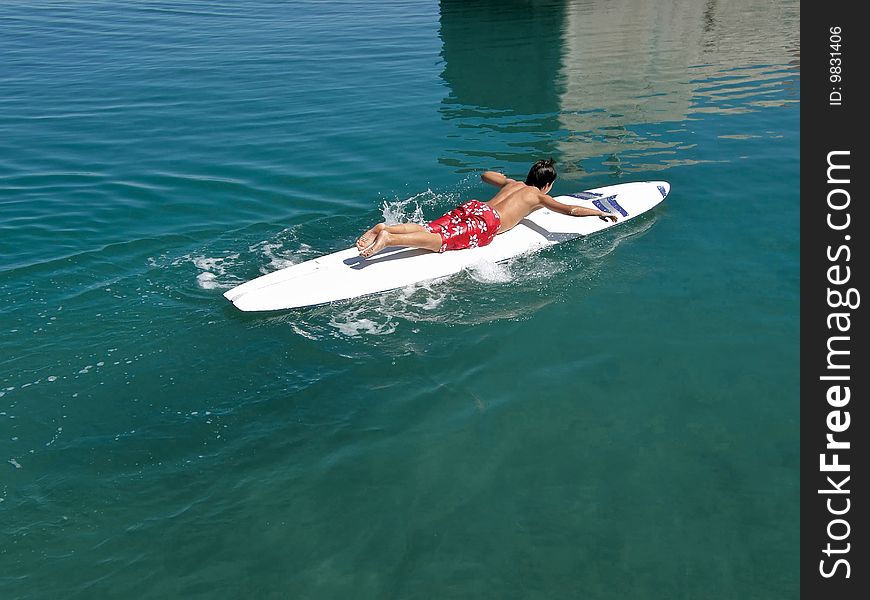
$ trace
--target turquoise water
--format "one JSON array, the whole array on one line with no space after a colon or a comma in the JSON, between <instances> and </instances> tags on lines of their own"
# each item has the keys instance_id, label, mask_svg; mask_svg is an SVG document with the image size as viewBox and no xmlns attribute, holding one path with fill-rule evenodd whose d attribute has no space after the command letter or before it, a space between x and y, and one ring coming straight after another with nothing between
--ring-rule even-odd
<instances>
[{"instance_id":1,"label":"turquoise water","mask_svg":"<svg viewBox=\"0 0 870 600\"><path fill-rule=\"evenodd\" d=\"M97 2L0 3L0 598L786 598L798 593L799 2L457 2ZM347 247L373 221L433 219L462 199L486 195L479 172L494 168L522 178L532 160L557 159L556 194L634 180L667 179L672 195L651 215L589 240L569 242L503 265L482 265L450 279L340 304L267 315L240 314L220 296L227 288L266 272Z\"/></svg>"}]
</instances>

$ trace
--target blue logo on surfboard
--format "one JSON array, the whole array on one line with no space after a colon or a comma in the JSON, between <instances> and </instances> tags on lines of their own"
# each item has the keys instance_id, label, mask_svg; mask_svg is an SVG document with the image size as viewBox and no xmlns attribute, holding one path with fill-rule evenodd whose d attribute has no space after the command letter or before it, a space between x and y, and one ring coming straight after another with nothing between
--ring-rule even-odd
<instances>
[{"instance_id":1,"label":"blue logo on surfboard","mask_svg":"<svg viewBox=\"0 0 870 600\"><path fill-rule=\"evenodd\" d=\"M570 194L569 196L580 199L587 200L600 197L604 194L599 193L586 191Z\"/></svg>"},{"instance_id":2,"label":"blue logo on surfboard","mask_svg":"<svg viewBox=\"0 0 870 600\"><path fill-rule=\"evenodd\" d=\"M624 217L628 217L628 212L616 202L616 196L610 196L610 197L594 200L593 203L598 209L607 212L617 212Z\"/></svg>"}]
</instances>

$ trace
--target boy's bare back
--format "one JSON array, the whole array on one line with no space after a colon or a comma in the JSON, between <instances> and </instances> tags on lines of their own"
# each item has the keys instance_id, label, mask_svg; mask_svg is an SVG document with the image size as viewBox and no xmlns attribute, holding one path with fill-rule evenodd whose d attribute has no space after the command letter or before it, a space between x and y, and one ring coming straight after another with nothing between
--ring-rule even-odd
<instances>
[{"instance_id":1,"label":"boy's bare back","mask_svg":"<svg viewBox=\"0 0 870 600\"><path fill-rule=\"evenodd\" d=\"M538 188L510 179L493 198L486 202L499 213L501 220L499 232L503 232L512 228L533 211L544 206L541 196L546 196Z\"/></svg>"},{"instance_id":2,"label":"boy's bare back","mask_svg":"<svg viewBox=\"0 0 870 600\"><path fill-rule=\"evenodd\" d=\"M501 218L501 222L497 232L501 233L514 227L524 218L535 210L545 207L558 213L575 216L598 216L603 219L616 220L615 216L598 210L583 207L564 204L556 200L547 194L552 187L552 181L541 188L508 178L503 174L492 171L487 171L481 175L483 181L501 188L499 192L486 203L498 212Z\"/></svg>"}]
</instances>

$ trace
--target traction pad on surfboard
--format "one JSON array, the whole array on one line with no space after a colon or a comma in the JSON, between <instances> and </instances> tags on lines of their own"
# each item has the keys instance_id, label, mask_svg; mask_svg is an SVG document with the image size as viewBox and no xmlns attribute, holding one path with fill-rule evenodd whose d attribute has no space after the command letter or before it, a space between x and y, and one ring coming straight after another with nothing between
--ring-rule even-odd
<instances>
[{"instance_id":1,"label":"traction pad on surfboard","mask_svg":"<svg viewBox=\"0 0 870 600\"><path fill-rule=\"evenodd\" d=\"M601 193L591 192L583 191L585 192L581 192L569 194L569 196L580 199L587 200L596 198L600 198L602 195Z\"/></svg>"},{"instance_id":2,"label":"traction pad on surfboard","mask_svg":"<svg viewBox=\"0 0 870 600\"><path fill-rule=\"evenodd\" d=\"M628 217L628 212L615 201L616 195L602 198L602 194L594 192L588 192L584 191L568 195L572 197L585 200L592 200L594 205L600 210L608 213L616 212L620 214L624 217Z\"/></svg>"},{"instance_id":3,"label":"traction pad on surfboard","mask_svg":"<svg viewBox=\"0 0 870 600\"><path fill-rule=\"evenodd\" d=\"M593 204L600 210L611 213L615 211L622 215L624 217L628 217L628 212L615 201L616 196L610 196L610 197L593 200Z\"/></svg>"}]
</instances>

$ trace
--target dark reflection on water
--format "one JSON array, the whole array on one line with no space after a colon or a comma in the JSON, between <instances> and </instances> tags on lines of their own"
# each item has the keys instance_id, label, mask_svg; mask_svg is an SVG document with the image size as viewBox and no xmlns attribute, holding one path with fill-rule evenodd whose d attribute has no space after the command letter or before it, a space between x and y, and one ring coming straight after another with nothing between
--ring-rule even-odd
<instances>
[{"instance_id":1,"label":"dark reflection on water","mask_svg":"<svg viewBox=\"0 0 870 600\"><path fill-rule=\"evenodd\" d=\"M563 91L559 83L562 61L563 34L566 26L564 2L517 3L488 0L470 3L459 0L442 0L441 5L440 34L443 44L444 69L442 76L452 93L444 102L445 117L484 116L500 113L521 114L536 114L558 112Z\"/></svg>"},{"instance_id":2,"label":"dark reflection on water","mask_svg":"<svg viewBox=\"0 0 870 600\"><path fill-rule=\"evenodd\" d=\"M573 2L479 2L468 4L454 0L442 0L440 18L444 82L450 90L440 109L445 120L454 123L456 143L440 161L464 171L494 164L523 164L536 157L553 154L559 157L563 173L577 177L608 172L615 175L661 169L711 160L698 155L684 125L708 115L739 115L799 102L799 2L772 3L748 0L698 2L689 0L641 1L628 0ZM732 136L756 137L768 135L761 117L753 130L730 132Z\"/></svg>"},{"instance_id":3,"label":"dark reflection on water","mask_svg":"<svg viewBox=\"0 0 870 600\"><path fill-rule=\"evenodd\" d=\"M563 36L566 27L564 2L502 2L495 0L468 3L458 0L443 0L441 4L440 33L443 45L442 56L445 64L442 77L451 92L441 105L444 119L457 122L457 145L450 157L442 157L441 162L462 170L474 170L479 162L494 158L497 162L528 161L540 155L555 153L561 125L558 116L564 90L561 79ZM508 147L498 150L488 146L484 149L479 147L480 136L487 138L497 135L501 139L509 138Z\"/></svg>"}]
</instances>

